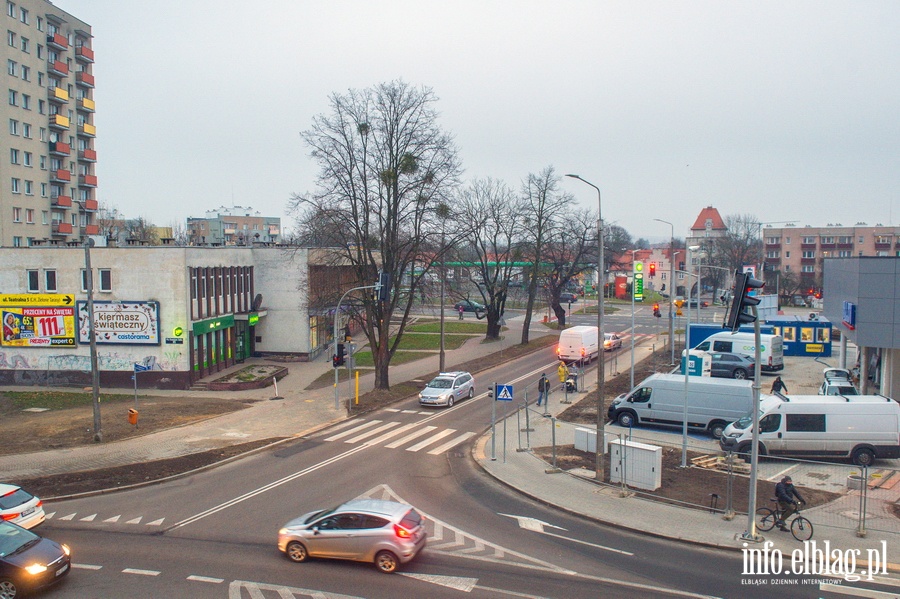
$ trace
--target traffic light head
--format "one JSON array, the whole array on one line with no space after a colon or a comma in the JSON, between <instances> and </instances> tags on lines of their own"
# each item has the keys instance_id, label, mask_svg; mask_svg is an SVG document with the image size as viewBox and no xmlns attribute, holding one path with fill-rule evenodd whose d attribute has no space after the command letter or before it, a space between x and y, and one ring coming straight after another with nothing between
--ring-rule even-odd
<instances>
[{"instance_id":1,"label":"traffic light head","mask_svg":"<svg viewBox=\"0 0 900 599\"><path fill-rule=\"evenodd\" d=\"M737 332L741 325L755 322L758 318L752 314L745 311L746 308L755 307L760 303L761 299L748 294L755 290L764 287L764 282L752 278L749 274L736 271L735 276L732 302L724 328L730 329L733 332Z\"/></svg>"},{"instance_id":2,"label":"traffic light head","mask_svg":"<svg viewBox=\"0 0 900 599\"><path fill-rule=\"evenodd\" d=\"M656 264L652 262L649 266L649 273L650 277L655 277L656 271Z\"/></svg>"}]
</instances>

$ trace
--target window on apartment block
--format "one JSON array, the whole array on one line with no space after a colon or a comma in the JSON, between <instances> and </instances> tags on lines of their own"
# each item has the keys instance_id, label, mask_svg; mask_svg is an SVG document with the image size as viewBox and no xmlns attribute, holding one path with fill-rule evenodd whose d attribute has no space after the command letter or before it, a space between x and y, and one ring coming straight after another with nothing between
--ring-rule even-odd
<instances>
[{"instance_id":1,"label":"window on apartment block","mask_svg":"<svg viewBox=\"0 0 900 599\"><path fill-rule=\"evenodd\" d=\"M22 37L20 47L21 45L21 50L26 53L30 53L30 42L28 38Z\"/></svg>"},{"instance_id":2,"label":"window on apartment block","mask_svg":"<svg viewBox=\"0 0 900 599\"><path fill-rule=\"evenodd\" d=\"M27 110L31 110L31 100L30 96L26 94L22 94L22 107Z\"/></svg>"},{"instance_id":3,"label":"window on apartment block","mask_svg":"<svg viewBox=\"0 0 900 599\"><path fill-rule=\"evenodd\" d=\"M19 236L14 236L13 239L13 247L21 247L22 243L22 238Z\"/></svg>"},{"instance_id":4,"label":"window on apartment block","mask_svg":"<svg viewBox=\"0 0 900 599\"><path fill-rule=\"evenodd\" d=\"M43 18L39 16L36 20L36 26L38 31L44 31L44 22Z\"/></svg>"},{"instance_id":5,"label":"window on apartment block","mask_svg":"<svg viewBox=\"0 0 900 599\"><path fill-rule=\"evenodd\" d=\"M47 198L47 184L42 182L40 185L41 193L41 197ZM48 224L45 221L44 224Z\"/></svg>"},{"instance_id":6,"label":"window on apartment block","mask_svg":"<svg viewBox=\"0 0 900 599\"><path fill-rule=\"evenodd\" d=\"M16 178L12 178L11 183L11 189L12 193L20 193L20 183L21 183L20 179Z\"/></svg>"},{"instance_id":7,"label":"window on apartment block","mask_svg":"<svg viewBox=\"0 0 900 599\"><path fill-rule=\"evenodd\" d=\"M803 265L801 268L801 272L806 273L813 273L814 271L814 266L812 265Z\"/></svg>"},{"instance_id":8,"label":"window on apartment block","mask_svg":"<svg viewBox=\"0 0 900 599\"><path fill-rule=\"evenodd\" d=\"M18 94L19 93L14 90L9 90L9 104L13 106L17 106L18 104Z\"/></svg>"},{"instance_id":9,"label":"window on apartment block","mask_svg":"<svg viewBox=\"0 0 900 599\"><path fill-rule=\"evenodd\" d=\"M15 18L16 14L16 6L15 4L11 2L7 2L7 12L9 16Z\"/></svg>"},{"instance_id":10,"label":"window on apartment block","mask_svg":"<svg viewBox=\"0 0 900 599\"><path fill-rule=\"evenodd\" d=\"M44 55L44 48L41 44L37 44L36 49L36 54L38 59L43 59Z\"/></svg>"},{"instance_id":11,"label":"window on apartment block","mask_svg":"<svg viewBox=\"0 0 900 599\"><path fill-rule=\"evenodd\" d=\"M21 78L25 81L30 81L30 67L23 65L22 64L21 71Z\"/></svg>"},{"instance_id":12,"label":"window on apartment block","mask_svg":"<svg viewBox=\"0 0 900 599\"><path fill-rule=\"evenodd\" d=\"M20 8L20 21L25 24L29 24L29 11L23 8Z\"/></svg>"},{"instance_id":13,"label":"window on apartment block","mask_svg":"<svg viewBox=\"0 0 900 599\"><path fill-rule=\"evenodd\" d=\"M13 60L9 59L8 60L8 74L12 76L15 76L17 72L17 62Z\"/></svg>"},{"instance_id":14,"label":"window on apartment block","mask_svg":"<svg viewBox=\"0 0 900 599\"><path fill-rule=\"evenodd\" d=\"M48 223L48 211L42 211L42 223L43 225L47 225Z\"/></svg>"},{"instance_id":15,"label":"window on apartment block","mask_svg":"<svg viewBox=\"0 0 900 599\"><path fill-rule=\"evenodd\" d=\"M112 292L111 275L111 269L101 269L97 269L97 278L93 281L95 289L99 289L102 292ZM82 269L82 291L86 293L88 286L87 273L87 269Z\"/></svg>"},{"instance_id":16,"label":"window on apartment block","mask_svg":"<svg viewBox=\"0 0 900 599\"><path fill-rule=\"evenodd\" d=\"M16 43L17 37L14 31L8 31L8 45L11 47L16 47Z\"/></svg>"},{"instance_id":17,"label":"window on apartment block","mask_svg":"<svg viewBox=\"0 0 900 599\"><path fill-rule=\"evenodd\" d=\"M47 166L47 157L43 155L41 155L39 159L39 165L41 170L46 170Z\"/></svg>"},{"instance_id":18,"label":"window on apartment block","mask_svg":"<svg viewBox=\"0 0 900 599\"><path fill-rule=\"evenodd\" d=\"M44 270L45 280L45 290L52 293L57 291L57 274L55 270Z\"/></svg>"},{"instance_id":19,"label":"window on apartment block","mask_svg":"<svg viewBox=\"0 0 900 599\"><path fill-rule=\"evenodd\" d=\"M9 133L12 135L19 135L19 122L14 119L9 119Z\"/></svg>"},{"instance_id":20,"label":"window on apartment block","mask_svg":"<svg viewBox=\"0 0 900 599\"><path fill-rule=\"evenodd\" d=\"M30 224L34 224L34 209L26 209L26 223Z\"/></svg>"},{"instance_id":21,"label":"window on apartment block","mask_svg":"<svg viewBox=\"0 0 900 599\"><path fill-rule=\"evenodd\" d=\"M13 222L16 223L21 222L21 208L17 207L13 207Z\"/></svg>"},{"instance_id":22,"label":"window on apartment block","mask_svg":"<svg viewBox=\"0 0 900 599\"><path fill-rule=\"evenodd\" d=\"M34 155L30 152L25 151L24 153L23 151L23 165L27 167L32 167L33 165L32 160L33 156Z\"/></svg>"},{"instance_id":23,"label":"window on apartment block","mask_svg":"<svg viewBox=\"0 0 900 599\"><path fill-rule=\"evenodd\" d=\"M25 180L25 194L30 196L35 194L34 193L34 182L29 180ZM29 221L32 222L34 221Z\"/></svg>"},{"instance_id":24,"label":"window on apartment block","mask_svg":"<svg viewBox=\"0 0 900 599\"><path fill-rule=\"evenodd\" d=\"M803 251L801 257L805 259L815 258L815 251L805 250L807 251Z\"/></svg>"},{"instance_id":25,"label":"window on apartment block","mask_svg":"<svg viewBox=\"0 0 900 599\"><path fill-rule=\"evenodd\" d=\"M45 100L39 98L38 103L38 112L41 114L45 114L46 108L46 104Z\"/></svg>"},{"instance_id":26,"label":"window on apartment block","mask_svg":"<svg viewBox=\"0 0 900 599\"><path fill-rule=\"evenodd\" d=\"M41 142L46 142L47 140L47 129L43 127L39 127L39 138Z\"/></svg>"},{"instance_id":27,"label":"window on apartment block","mask_svg":"<svg viewBox=\"0 0 900 599\"><path fill-rule=\"evenodd\" d=\"M19 150L14 148L13 147L10 151L10 163L13 164L18 164L19 162Z\"/></svg>"},{"instance_id":28,"label":"window on apartment block","mask_svg":"<svg viewBox=\"0 0 900 599\"><path fill-rule=\"evenodd\" d=\"M785 254L785 258L788 259L789 259L791 255L790 251L786 251Z\"/></svg>"},{"instance_id":29,"label":"window on apartment block","mask_svg":"<svg viewBox=\"0 0 900 599\"><path fill-rule=\"evenodd\" d=\"M30 292L35 293L40 291L40 280L39 276L40 274L38 270L27 270L27 291Z\"/></svg>"}]
</instances>

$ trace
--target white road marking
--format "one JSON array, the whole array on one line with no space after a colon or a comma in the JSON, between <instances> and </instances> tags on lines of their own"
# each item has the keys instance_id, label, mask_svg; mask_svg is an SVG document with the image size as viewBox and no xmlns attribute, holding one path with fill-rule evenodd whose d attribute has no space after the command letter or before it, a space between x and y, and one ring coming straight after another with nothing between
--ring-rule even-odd
<instances>
[{"instance_id":1,"label":"white road marking","mask_svg":"<svg viewBox=\"0 0 900 599\"><path fill-rule=\"evenodd\" d=\"M465 592L469 592L477 586L477 578L421 574L406 572L399 572L400 575L419 580L458 590Z\"/></svg>"},{"instance_id":2,"label":"white road marking","mask_svg":"<svg viewBox=\"0 0 900 599\"><path fill-rule=\"evenodd\" d=\"M462 434L450 441L427 452L429 455L437 455L446 451L465 441L476 434L472 432L467 432Z\"/></svg>"},{"instance_id":3,"label":"white road marking","mask_svg":"<svg viewBox=\"0 0 900 599\"><path fill-rule=\"evenodd\" d=\"M59 520L71 520L75 517L76 513L73 513L66 516L60 518Z\"/></svg>"},{"instance_id":4,"label":"white road marking","mask_svg":"<svg viewBox=\"0 0 900 599\"><path fill-rule=\"evenodd\" d=\"M103 522L109 523L113 523L117 522L120 519L121 515L116 515L116 516L103 520Z\"/></svg>"},{"instance_id":5,"label":"white road marking","mask_svg":"<svg viewBox=\"0 0 900 599\"><path fill-rule=\"evenodd\" d=\"M432 444L447 436L452 434L457 431L454 429L444 429L444 430L410 447L406 448L406 451L415 452L420 450L427 446Z\"/></svg>"},{"instance_id":6,"label":"white road marking","mask_svg":"<svg viewBox=\"0 0 900 599\"><path fill-rule=\"evenodd\" d=\"M268 491L351 456L360 451L367 449L368 445L359 445L343 453L318 463L303 470L292 474L239 496L199 513L189 517L173 525L169 530L175 529L197 521Z\"/></svg>"},{"instance_id":7,"label":"white road marking","mask_svg":"<svg viewBox=\"0 0 900 599\"><path fill-rule=\"evenodd\" d=\"M141 522L142 518L142 516L140 516L138 517L128 521L126 521L126 524L138 524Z\"/></svg>"},{"instance_id":8,"label":"white road marking","mask_svg":"<svg viewBox=\"0 0 900 599\"><path fill-rule=\"evenodd\" d=\"M398 425L400 422L389 422L369 431L363 433L347 440L344 442L349 444L358 442L366 438L383 432Z\"/></svg>"},{"instance_id":9,"label":"white road marking","mask_svg":"<svg viewBox=\"0 0 900 599\"><path fill-rule=\"evenodd\" d=\"M187 576L187 580L194 581L214 583L218 584L224 582L224 579L220 578L216 578L194 575Z\"/></svg>"},{"instance_id":10,"label":"white road marking","mask_svg":"<svg viewBox=\"0 0 900 599\"><path fill-rule=\"evenodd\" d=\"M375 439L369 440L366 444L372 446L377 445L395 436L413 428L419 425L417 423L410 423L393 430Z\"/></svg>"},{"instance_id":11,"label":"white road marking","mask_svg":"<svg viewBox=\"0 0 900 599\"><path fill-rule=\"evenodd\" d=\"M592 543L546 531L545 527L552 527L561 530L566 530L565 528L559 527L534 518L500 513L500 515L512 518L516 520L521 528L549 536L600 549L630 556L634 555L633 553L617 549L602 545Z\"/></svg>"},{"instance_id":12,"label":"white road marking","mask_svg":"<svg viewBox=\"0 0 900 599\"><path fill-rule=\"evenodd\" d=\"M91 515L80 519L80 521L89 522L93 521L96 518L97 514L93 514Z\"/></svg>"},{"instance_id":13,"label":"white road marking","mask_svg":"<svg viewBox=\"0 0 900 599\"><path fill-rule=\"evenodd\" d=\"M157 576L162 572L158 571L148 570L139 569L127 568L122 570L122 573L133 574L148 576Z\"/></svg>"},{"instance_id":14,"label":"white road marking","mask_svg":"<svg viewBox=\"0 0 900 599\"><path fill-rule=\"evenodd\" d=\"M100 570L103 566L99 565L83 564L72 563L71 566L73 569L96 570Z\"/></svg>"},{"instance_id":15,"label":"white road marking","mask_svg":"<svg viewBox=\"0 0 900 599\"><path fill-rule=\"evenodd\" d=\"M385 446L387 448L391 448L392 449L398 447L403 444L424 435L437 428L436 426L426 426L421 429L410 434L392 443Z\"/></svg>"},{"instance_id":16,"label":"white road marking","mask_svg":"<svg viewBox=\"0 0 900 599\"><path fill-rule=\"evenodd\" d=\"M861 597L871 599L896 599L897 593L879 591L875 590L857 587L852 587L841 584L822 583L818 586L820 590L843 595L850 595L854 597Z\"/></svg>"},{"instance_id":17,"label":"white road marking","mask_svg":"<svg viewBox=\"0 0 900 599\"><path fill-rule=\"evenodd\" d=\"M158 519L147 523L146 526L158 526L162 525L162 524L165 519L166 518L160 518Z\"/></svg>"},{"instance_id":18,"label":"white road marking","mask_svg":"<svg viewBox=\"0 0 900 599\"><path fill-rule=\"evenodd\" d=\"M341 433L332 436L325 439L325 441L333 441L338 440L375 425L381 423L381 420L371 420L373 421L368 421L355 427Z\"/></svg>"}]
</instances>

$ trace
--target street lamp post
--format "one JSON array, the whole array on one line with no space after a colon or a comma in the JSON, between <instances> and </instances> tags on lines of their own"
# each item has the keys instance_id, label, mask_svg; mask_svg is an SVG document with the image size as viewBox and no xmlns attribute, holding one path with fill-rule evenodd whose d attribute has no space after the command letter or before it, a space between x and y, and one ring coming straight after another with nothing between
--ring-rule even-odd
<instances>
[{"instance_id":1,"label":"street lamp post","mask_svg":"<svg viewBox=\"0 0 900 599\"><path fill-rule=\"evenodd\" d=\"M672 305L674 298L674 246L674 226L671 222L656 218L654 220L665 224L669 224L671 229L670 242L670 259L669 288L668 314L669 326L669 338L671 357L671 365L675 365L674 358L674 319L672 309Z\"/></svg>"},{"instance_id":2,"label":"street lamp post","mask_svg":"<svg viewBox=\"0 0 900 599\"><path fill-rule=\"evenodd\" d=\"M592 187L597 191L598 199L598 223L597 227L598 249L598 306L597 317L598 339L598 402L595 469L595 477L600 483L604 481L604 469L603 458L605 454L605 438L604 431L605 409L604 392L605 370L605 337L603 328L605 275L604 260L604 247L602 221L602 208L601 193L598 187L576 174L566 174L566 176L579 180Z\"/></svg>"},{"instance_id":3,"label":"street lamp post","mask_svg":"<svg viewBox=\"0 0 900 599\"><path fill-rule=\"evenodd\" d=\"M92 398L94 433L94 442L102 442L102 427L99 394L99 371L95 329L93 294L93 277L90 253L90 249L94 244L94 240L87 236L84 241L86 288L89 326L88 331L90 343L90 356L92 375Z\"/></svg>"},{"instance_id":4,"label":"street lamp post","mask_svg":"<svg viewBox=\"0 0 900 599\"><path fill-rule=\"evenodd\" d=\"M634 376L635 354L635 295L634 291L635 279L634 271L635 253L640 250L635 249L631 250L632 255L632 276L631 299L631 315L632 319L631 326L631 357L630 380L630 389L634 389Z\"/></svg>"}]
</instances>

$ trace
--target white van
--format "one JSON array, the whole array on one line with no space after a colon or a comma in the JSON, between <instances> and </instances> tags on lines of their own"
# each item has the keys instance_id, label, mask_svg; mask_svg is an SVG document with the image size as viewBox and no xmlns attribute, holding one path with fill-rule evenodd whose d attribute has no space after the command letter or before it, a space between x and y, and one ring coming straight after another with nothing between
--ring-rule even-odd
<instances>
[{"instance_id":1,"label":"white van","mask_svg":"<svg viewBox=\"0 0 900 599\"><path fill-rule=\"evenodd\" d=\"M589 362L598 357L599 351L598 328L594 326L576 326L563 330L560 334L557 350L557 355L559 359L566 362L581 361Z\"/></svg>"},{"instance_id":2,"label":"white van","mask_svg":"<svg viewBox=\"0 0 900 599\"><path fill-rule=\"evenodd\" d=\"M665 425L676 425L683 428L685 408L685 375L665 374L654 374L643 381L630 392L615 399L608 408L608 418L624 427L631 427L644 422ZM690 376L687 388L687 421L690 428L707 430L713 437L721 437L727 424L749 414L753 401L752 381L747 380L732 380Z\"/></svg>"},{"instance_id":3,"label":"white van","mask_svg":"<svg viewBox=\"0 0 900 599\"><path fill-rule=\"evenodd\" d=\"M729 352L743 355L753 360L755 359L755 335L751 333L732 333L725 331L711 335L692 349L709 352ZM777 335L761 334L760 365L761 370L770 372L781 371L784 367L783 340L781 336Z\"/></svg>"},{"instance_id":4,"label":"white van","mask_svg":"<svg viewBox=\"0 0 900 599\"><path fill-rule=\"evenodd\" d=\"M797 457L851 458L857 466L871 466L876 458L890 459L900 457L900 404L890 398L880 395L826 396L791 396L775 394L760 401L760 416L759 449L760 455L787 455ZM729 425L720 441L723 450L749 454L752 447L752 419L749 414Z\"/></svg>"}]
</instances>

